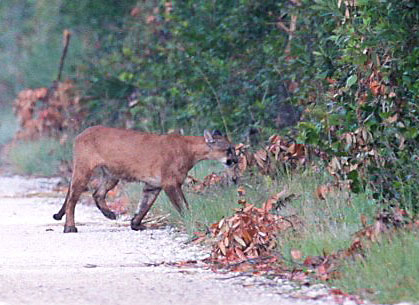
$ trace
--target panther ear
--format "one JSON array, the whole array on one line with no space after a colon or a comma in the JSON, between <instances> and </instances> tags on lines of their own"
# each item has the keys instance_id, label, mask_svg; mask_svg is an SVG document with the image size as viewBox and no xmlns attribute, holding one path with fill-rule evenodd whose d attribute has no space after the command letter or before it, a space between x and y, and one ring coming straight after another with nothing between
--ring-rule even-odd
<instances>
[{"instance_id":1,"label":"panther ear","mask_svg":"<svg viewBox=\"0 0 419 305\"><path fill-rule=\"evenodd\" d=\"M215 141L212 134L207 130L204 130L204 134L205 142L208 144L213 144Z\"/></svg>"},{"instance_id":2,"label":"panther ear","mask_svg":"<svg viewBox=\"0 0 419 305\"><path fill-rule=\"evenodd\" d=\"M212 132L212 136L222 136L222 133L218 130L213 130Z\"/></svg>"}]
</instances>

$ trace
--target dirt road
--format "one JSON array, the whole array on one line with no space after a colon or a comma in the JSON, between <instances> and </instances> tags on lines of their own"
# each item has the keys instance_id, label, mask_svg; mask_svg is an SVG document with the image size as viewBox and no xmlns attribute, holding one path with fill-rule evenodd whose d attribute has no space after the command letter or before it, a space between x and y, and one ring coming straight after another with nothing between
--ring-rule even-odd
<instances>
[{"instance_id":1,"label":"dirt road","mask_svg":"<svg viewBox=\"0 0 419 305\"><path fill-rule=\"evenodd\" d=\"M201 305L230 304L270 304L326 304L324 299L320 301L306 300L288 295L308 297L312 293L294 287L286 282L255 280L249 277L237 277L237 274L217 274L202 268L184 268L170 267L161 263L203 258L208 254L196 246L185 245L186 237L172 229L148 230L140 232L132 231L128 226L128 221L109 221L95 207L78 205L76 209L79 234L62 234L62 223L53 220L52 215L58 210L63 200L50 191L57 181L49 179L29 179L16 176L12 177L0 176L0 305L35 304L98 304L102 305L131 304L163 305L168 304ZM322 290L317 289L315 293L321 294Z\"/></svg>"}]
</instances>

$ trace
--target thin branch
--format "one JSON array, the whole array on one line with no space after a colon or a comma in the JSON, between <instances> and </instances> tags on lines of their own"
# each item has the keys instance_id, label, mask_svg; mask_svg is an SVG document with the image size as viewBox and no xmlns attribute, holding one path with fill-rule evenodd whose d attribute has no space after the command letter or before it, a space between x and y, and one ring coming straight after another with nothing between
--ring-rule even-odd
<instances>
[{"instance_id":1,"label":"thin branch","mask_svg":"<svg viewBox=\"0 0 419 305\"><path fill-rule=\"evenodd\" d=\"M60 60L59 68L57 77L56 81L59 82L61 81L61 77L64 64L65 58L67 54L69 43L70 42L71 32L67 30L64 30L63 35L63 39L64 47Z\"/></svg>"}]
</instances>

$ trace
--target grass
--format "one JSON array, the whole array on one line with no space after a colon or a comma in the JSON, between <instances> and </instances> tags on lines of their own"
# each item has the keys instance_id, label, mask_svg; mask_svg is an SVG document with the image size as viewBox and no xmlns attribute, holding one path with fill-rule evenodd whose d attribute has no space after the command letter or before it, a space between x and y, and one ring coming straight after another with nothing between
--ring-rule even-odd
<instances>
[{"instance_id":1,"label":"grass","mask_svg":"<svg viewBox=\"0 0 419 305\"><path fill-rule=\"evenodd\" d=\"M50 138L43 138L36 141L22 141L15 144L10 150L8 154L8 160L16 172L20 174L50 176L58 174L61 162L71 160L71 145L69 141L65 145L61 145L58 140Z\"/></svg>"},{"instance_id":2,"label":"grass","mask_svg":"<svg viewBox=\"0 0 419 305\"><path fill-rule=\"evenodd\" d=\"M290 193L294 193L299 197L279 212L284 216L289 215L297 215L302 221L304 225L296 232L289 232L280 236L279 244L285 257L291 259L290 254L290 249L297 249L301 251L304 256L313 255L321 255L349 247L352 240L352 234L357 231L362 227L360 217L361 213L369 219L373 219L377 206L374 200L369 199L366 194L352 194L342 191L337 191L328 195L325 200L321 200L315 195L314 191L321 184L327 182L327 177L320 174L304 173L293 177L285 177L283 181L284 187L288 188Z\"/></svg>"},{"instance_id":3,"label":"grass","mask_svg":"<svg viewBox=\"0 0 419 305\"><path fill-rule=\"evenodd\" d=\"M246 189L246 201L253 204L260 205L272 195L287 188L289 194L296 194L295 198L278 211L283 216L296 215L304 224L294 231L283 232L278 238L278 248L287 261L291 262L291 250L296 249L302 253L303 257L327 254L346 248L352 243L352 234L362 228L360 214L365 215L372 223L378 206L369 194L352 194L342 191L331 192L324 201L317 198L314 191L320 185L329 182L327 174L306 171L292 174L280 173L278 180L266 176L250 175L243 177L241 183ZM376 302L387 303L395 303L403 301L419 302L419 261L415 253L419 253L419 240L417 232L400 232L391 238L384 239L379 243L372 244L365 254L365 260L346 262L341 272L342 278L333 280L332 285L348 293L358 294ZM169 221L182 227L191 235L197 231L203 231L209 226L233 214L238 205L237 185L208 188L204 193L197 193L183 187L191 209L183 215L178 214L164 193L161 194L153 208L153 214L169 214ZM36 142L20 142L10 150L9 159L16 171L26 174L51 175L57 173L60 162L71 158L70 145L62 146L55 140L46 138ZM223 167L215 162L200 162L189 174L200 179L213 172L219 172ZM141 196L142 184L126 184L125 191L132 200L132 211L134 211Z\"/></svg>"},{"instance_id":4,"label":"grass","mask_svg":"<svg viewBox=\"0 0 419 305\"><path fill-rule=\"evenodd\" d=\"M18 125L16 117L13 115L12 110L8 108L4 108L0 107L0 146L5 144L10 141L13 137L16 131L17 131Z\"/></svg>"},{"instance_id":5,"label":"grass","mask_svg":"<svg viewBox=\"0 0 419 305\"><path fill-rule=\"evenodd\" d=\"M256 176L244 178L242 182L246 190L246 201L258 205L263 203L268 197L285 189L291 194L295 194L296 198L288 203L285 208L280 209L279 213L284 216L297 215L302 221L304 225L293 231L282 233L278 241L278 248L287 261L292 262L290 251L295 248L302 253L303 257L327 254L350 247L353 239L353 234L362 228L360 214L365 215L371 224L379 206L368 194L350 194L341 190L327 195L326 200L319 200L314 192L317 186L328 182L330 178L325 174L307 171L289 175L284 173L276 180L266 177ZM419 241L417 233L400 233L395 237L373 245L367 252L365 261L347 262L341 273L343 278L333 281L332 285L349 293L359 294L376 302L391 303L406 301L417 302L419 298L419 261L416 255L419 251ZM185 228L189 234L206 228L224 217L233 215L238 200L237 186L211 188L200 195L184 188L191 210L182 216L177 213L164 194L159 197L153 209L154 213L170 213L170 221ZM201 178L215 170L212 163L200 163L191 174ZM141 196L137 190L136 199ZM362 293L366 291L373 292L369 294Z\"/></svg>"},{"instance_id":6,"label":"grass","mask_svg":"<svg viewBox=\"0 0 419 305\"><path fill-rule=\"evenodd\" d=\"M419 237L418 232L399 232L394 236L388 237L379 243L374 244L367 251L365 260L361 261L360 260L347 262L343 270L344 275L340 280L335 280L332 284L345 290L351 293L363 295L371 299L376 302L385 303L397 303L401 301L410 302L418 302L419 298L419 261L418 257L419 249Z\"/></svg>"},{"instance_id":7,"label":"grass","mask_svg":"<svg viewBox=\"0 0 419 305\"><path fill-rule=\"evenodd\" d=\"M183 188L186 197L190 206L190 211L181 215L177 212L164 192L159 195L151 211L156 214L169 214L169 221L180 226L184 227L189 234L203 229L207 226L218 221L223 217L232 215L234 207L237 207L237 200L236 187L232 186L224 188L217 188L204 194L200 194L193 192L189 192L186 187ZM222 170L223 166L217 162L209 161L203 161L194 167L189 174L199 179L203 179L207 175L213 172L218 172ZM138 201L141 197L142 186L137 183L129 183L126 188L127 195L130 197L132 204L130 209L133 214L136 209Z\"/></svg>"}]
</instances>

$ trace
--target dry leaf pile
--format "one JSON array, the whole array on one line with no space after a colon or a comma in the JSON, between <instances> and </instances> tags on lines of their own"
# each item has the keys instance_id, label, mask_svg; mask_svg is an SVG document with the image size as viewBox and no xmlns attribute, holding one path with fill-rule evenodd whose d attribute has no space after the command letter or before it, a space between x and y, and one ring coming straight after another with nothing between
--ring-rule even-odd
<instances>
[{"instance_id":1,"label":"dry leaf pile","mask_svg":"<svg viewBox=\"0 0 419 305\"><path fill-rule=\"evenodd\" d=\"M295 167L306 164L308 159L308 151L306 146L302 144L298 144L287 141L278 135L274 135L269 138L269 143L265 148L258 150L253 154L249 152L249 145L240 144L236 145L236 153L239 159L238 168L239 173L242 174L248 168L255 165L263 175L268 175L275 173L278 165L290 165L291 167Z\"/></svg>"},{"instance_id":2,"label":"dry leaf pile","mask_svg":"<svg viewBox=\"0 0 419 305\"><path fill-rule=\"evenodd\" d=\"M268 264L278 261L274 254L274 250L277 244L277 238L279 233L289 229L294 226L291 220L273 213L279 200L287 197L284 191L273 196L268 200L259 208L240 198L238 202L242 207L237 209L235 214L229 218L224 218L210 227L210 231L214 241L211 257L211 261L226 265L236 264L234 270L238 267L237 263L247 263L247 265L241 265L240 269L249 267L249 264L257 262L260 266L256 269L261 270L260 264L265 265L262 269L273 268ZM244 190L239 188L239 194L243 194Z\"/></svg>"},{"instance_id":3,"label":"dry leaf pile","mask_svg":"<svg viewBox=\"0 0 419 305\"><path fill-rule=\"evenodd\" d=\"M77 93L74 83L70 81L55 83L52 88L48 88L26 89L20 92L14 102L14 110L19 120L21 129L16 134L15 138L19 140L33 140L45 136L61 137L65 141L66 135L66 131L74 131L79 127L84 117L80 104L80 97Z\"/></svg>"},{"instance_id":4,"label":"dry leaf pile","mask_svg":"<svg viewBox=\"0 0 419 305\"><path fill-rule=\"evenodd\" d=\"M212 249L211 256L206 262L210 264L214 270L218 268L225 268L232 271L243 272L251 272L255 274L263 274L269 272L276 274L281 274L282 277L302 282L308 282L311 277L324 281L340 277L340 266L347 258L364 260L365 250L385 236L388 237L400 227L412 230L419 230L419 221L413 222L406 222L406 214L404 210L396 209L391 213L380 213L372 225L368 225L365 216L361 215L361 221L363 225L363 229L354 234L353 241L349 248L329 254L325 253L319 256L306 256L299 250L295 249L291 250L291 256L295 267L291 270L284 265L283 257L277 250L277 241L281 234L289 229L298 229L302 222L295 216L286 218L275 213L285 202L294 198L295 194L289 194L285 190L272 196L259 208L249 203L244 198L237 201L242 207L237 209L234 215L211 225L210 230ZM209 239L205 233L196 233L198 237L197 242ZM240 186L237 191L240 197L245 196L246 190Z\"/></svg>"}]
</instances>

